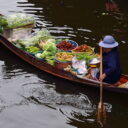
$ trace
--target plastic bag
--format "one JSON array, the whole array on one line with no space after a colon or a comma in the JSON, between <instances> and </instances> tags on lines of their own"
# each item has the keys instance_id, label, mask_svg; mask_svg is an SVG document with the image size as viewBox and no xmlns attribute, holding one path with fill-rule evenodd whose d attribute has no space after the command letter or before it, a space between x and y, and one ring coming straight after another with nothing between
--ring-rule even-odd
<instances>
[{"instance_id":1,"label":"plastic bag","mask_svg":"<svg viewBox=\"0 0 128 128\"><path fill-rule=\"evenodd\" d=\"M99 71L99 68L92 68L91 71L91 75L93 79L97 79L97 77L96 76Z\"/></svg>"},{"instance_id":2,"label":"plastic bag","mask_svg":"<svg viewBox=\"0 0 128 128\"><path fill-rule=\"evenodd\" d=\"M73 57L72 62L72 66L75 71L79 74L84 75L87 73L87 69L86 62L85 60L79 60L75 57Z\"/></svg>"},{"instance_id":3,"label":"plastic bag","mask_svg":"<svg viewBox=\"0 0 128 128\"><path fill-rule=\"evenodd\" d=\"M6 17L8 25L7 27L10 28L15 28L25 26L31 24L35 24L35 19L32 17L23 13L15 13L17 14L13 14Z\"/></svg>"}]
</instances>

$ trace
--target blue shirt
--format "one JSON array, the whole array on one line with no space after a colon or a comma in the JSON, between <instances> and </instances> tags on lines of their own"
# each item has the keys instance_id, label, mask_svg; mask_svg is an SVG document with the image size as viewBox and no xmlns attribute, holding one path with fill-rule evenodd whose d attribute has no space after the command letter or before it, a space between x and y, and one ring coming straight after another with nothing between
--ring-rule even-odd
<instances>
[{"instance_id":1,"label":"blue shirt","mask_svg":"<svg viewBox=\"0 0 128 128\"><path fill-rule=\"evenodd\" d=\"M103 53L103 73L107 74L106 75L106 78L102 81L104 82L112 84L117 83L115 82L119 81L121 74L121 69L120 65L119 56L117 49L118 48L114 48L109 52L107 53ZM99 77L99 74L98 75Z\"/></svg>"}]
</instances>

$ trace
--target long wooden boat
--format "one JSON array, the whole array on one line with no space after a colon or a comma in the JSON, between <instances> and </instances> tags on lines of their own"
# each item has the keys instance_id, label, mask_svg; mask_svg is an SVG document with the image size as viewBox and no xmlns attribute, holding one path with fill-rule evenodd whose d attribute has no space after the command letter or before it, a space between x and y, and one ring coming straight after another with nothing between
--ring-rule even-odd
<instances>
[{"instance_id":1,"label":"long wooden boat","mask_svg":"<svg viewBox=\"0 0 128 128\"><path fill-rule=\"evenodd\" d=\"M0 36L0 43L2 44L11 51L19 57L30 64L41 70L53 75L67 80L70 81L77 83L81 85L82 84L88 86L99 88L100 83L99 81L91 80L93 79L83 78L79 77L69 72L62 69L58 69L58 68L47 63L42 60L41 60L26 52L18 48L12 43L6 39L6 38L1 35ZM105 83L103 83L103 89L112 91L117 92L121 92L128 93L128 88L124 88L116 87L112 85ZM121 78L121 83L122 81L124 82L128 82L128 76L126 75L122 75Z\"/></svg>"}]
</instances>

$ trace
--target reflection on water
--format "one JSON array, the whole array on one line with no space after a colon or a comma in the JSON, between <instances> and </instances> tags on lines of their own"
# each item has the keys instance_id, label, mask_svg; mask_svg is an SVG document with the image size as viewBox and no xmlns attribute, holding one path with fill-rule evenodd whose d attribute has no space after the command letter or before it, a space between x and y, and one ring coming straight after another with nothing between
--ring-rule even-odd
<instances>
[{"instance_id":1,"label":"reflection on water","mask_svg":"<svg viewBox=\"0 0 128 128\"><path fill-rule=\"evenodd\" d=\"M86 91L84 87L79 88L77 85L75 86L65 81L56 79L55 77L51 77L49 74L43 73L25 63L21 60L9 52L4 52L8 49L2 48L3 49L0 53L1 55L4 54L4 57L1 56L1 73L2 81L0 89L0 118L2 121L1 126L6 128L7 125L10 124L9 120L12 120L12 127L16 127L20 124L22 125L19 127L23 127L30 128L28 127L34 128L37 126L41 128L41 123L44 127L44 123L50 128L52 124L54 127L66 127L75 126L74 122L75 123L81 123L88 124L88 126L94 125L97 126L96 120L97 102L93 101L93 97L95 94L90 93L91 96L87 96ZM46 120L54 120L55 124L50 123ZM111 107L108 107L107 111L111 113ZM28 122L25 122L27 118ZM60 120L59 124L57 120ZM40 119L42 117L43 121ZM15 61L12 60L15 58Z\"/></svg>"},{"instance_id":2,"label":"reflection on water","mask_svg":"<svg viewBox=\"0 0 128 128\"><path fill-rule=\"evenodd\" d=\"M47 128L71 128L75 127L84 128L97 128L101 127L97 124L97 105L99 101L99 93L97 90L63 80L50 75L35 68L29 65L15 56L4 47L0 46L0 102L0 127L5 128ZM109 1L111 0L102 0L96 1L84 0L78 1L80 0L56 0L52 1L44 0L10 0L0 0L0 9L2 14L11 14L15 12L24 12L28 14L33 15L37 21L37 25L35 29L37 30L43 27L47 27L48 30L57 38L69 38L76 41L80 44L86 43L98 49L97 42L106 34L113 34L120 43L120 49L122 66L124 70L124 73L128 73L127 64L128 64L127 57L127 46L128 38L127 40L128 30L128 11L125 7L127 7L121 1L117 0ZM127 126L127 117L126 113L128 113L127 109L128 105L126 102L126 97L106 92L104 97L105 99L105 105L107 113L107 122L106 127L111 128L120 128L123 124ZM126 2L125 0L122 1Z\"/></svg>"}]
</instances>

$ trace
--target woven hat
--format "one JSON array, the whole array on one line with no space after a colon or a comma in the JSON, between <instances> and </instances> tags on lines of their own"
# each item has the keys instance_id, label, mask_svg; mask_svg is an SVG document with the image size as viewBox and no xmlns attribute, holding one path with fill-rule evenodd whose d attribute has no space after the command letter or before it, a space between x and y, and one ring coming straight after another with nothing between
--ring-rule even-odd
<instances>
[{"instance_id":1,"label":"woven hat","mask_svg":"<svg viewBox=\"0 0 128 128\"><path fill-rule=\"evenodd\" d=\"M103 41L99 42L99 46L100 46L104 48L113 48L118 46L119 45L118 42L116 42L113 36L109 35L108 35L104 37Z\"/></svg>"}]
</instances>

